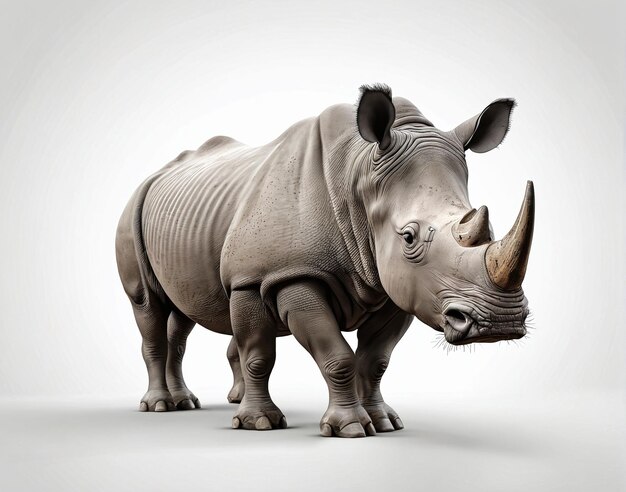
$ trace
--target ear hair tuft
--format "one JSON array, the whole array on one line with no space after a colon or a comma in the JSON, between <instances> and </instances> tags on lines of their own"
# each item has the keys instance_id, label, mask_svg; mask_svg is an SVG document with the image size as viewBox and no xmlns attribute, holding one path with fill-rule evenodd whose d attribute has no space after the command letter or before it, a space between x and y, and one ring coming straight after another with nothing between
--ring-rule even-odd
<instances>
[{"instance_id":1,"label":"ear hair tuft","mask_svg":"<svg viewBox=\"0 0 626 492\"><path fill-rule=\"evenodd\" d=\"M361 100L365 94L372 92L378 92L382 93L392 102L392 92L391 88L387 85L383 83L375 83L370 85L366 84L359 87L360 94L356 104L358 106Z\"/></svg>"},{"instance_id":2,"label":"ear hair tuft","mask_svg":"<svg viewBox=\"0 0 626 492\"><path fill-rule=\"evenodd\" d=\"M509 117L504 135L498 147L505 141L507 136L508 136L512 121L513 113L517 106L517 102L515 99L511 98L509 99L510 103L510 108Z\"/></svg>"},{"instance_id":3,"label":"ear hair tuft","mask_svg":"<svg viewBox=\"0 0 626 492\"><path fill-rule=\"evenodd\" d=\"M393 103L391 95L391 89L387 86L383 84L374 84L370 86L366 85L360 87L361 94L356 109L356 123L360 134L363 139L372 143L376 142L381 150L385 150L391 143L391 128L395 119L396 112Z\"/></svg>"},{"instance_id":4,"label":"ear hair tuft","mask_svg":"<svg viewBox=\"0 0 626 492\"><path fill-rule=\"evenodd\" d=\"M504 98L495 100L491 103L479 114L467 120L456 127L454 132L463 146L465 150L469 149L476 153L484 153L498 147L502 142L508 133L511 123L511 116L513 111L516 106L516 101L511 98Z\"/></svg>"}]
</instances>

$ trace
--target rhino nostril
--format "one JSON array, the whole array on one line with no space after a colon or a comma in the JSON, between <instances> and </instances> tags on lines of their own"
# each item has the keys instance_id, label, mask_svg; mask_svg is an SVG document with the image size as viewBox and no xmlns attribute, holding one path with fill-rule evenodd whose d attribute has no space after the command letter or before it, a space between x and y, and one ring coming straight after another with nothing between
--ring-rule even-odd
<instances>
[{"instance_id":1,"label":"rhino nostril","mask_svg":"<svg viewBox=\"0 0 626 492\"><path fill-rule=\"evenodd\" d=\"M453 308L445 311L444 315L449 325L454 329L460 332L464 333L468 331L472 324L472 318L465 313L458 309Z\"/></svg>"}]
</instances>

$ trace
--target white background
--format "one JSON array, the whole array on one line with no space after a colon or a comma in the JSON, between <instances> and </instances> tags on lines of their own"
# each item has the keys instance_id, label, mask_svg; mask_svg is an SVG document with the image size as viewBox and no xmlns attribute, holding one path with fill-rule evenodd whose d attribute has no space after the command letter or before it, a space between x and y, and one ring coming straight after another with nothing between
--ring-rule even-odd
<instances>
[{"instance_id":1,"label":"white background","mask_svg":"<svg viewBox=\"0 0 626 492\"><path fill-rule=\"evenodd\" d=\"M501 147L485 155L468 154L472 205L488 204L496 234L502 236L515 219L527 178L535 181L537 200L535 239L524 287L534 314L534 331L518 345L489 345L452 353L433 348L436 333L416 321L396 350L382 387L389 402L404 419L407 432L351 443L350 457L371 448L372 454L410 449L439 464L422 469L422 482L462 488L441 464L449 460L475 464L462 476L471 478L483 461L468 445L508 442L512 449L493 448L488 469L510 466L516 475L483 474L473 485L503 490L532 485L535 489L572 490L602 483L605 491L625 484L622 472L626 383L624 177L624 13L617 2L373 2L87 2L67 1L3 3L0 21L0 111L1 308L0 390L6 446L0 455L13 472L6 475L14 488L42 485L27 472L36 459L64 455L54 442L70 438L68 447L77 450L75 438L103 418L112 432L144 425L133 411L147 384L137 328L117 275L114 256L114 237L118 216L141 180L186 149L195 149L211 136L225 134L252 145L265 144L293 123L339 102L355 102L362 83L384 82L416 104L440 129L451 129L500 96L518 99L510 133ZM301 408L303 437L294 429L267 437L279 449L284 438L301 451L321 444L312 437L326 404L326 387L309 355L291 337L278 340L278 358L271 382L272 395L291 423L290 410ZM229 339L197 327L190 337L185 364L186 382L207 407L223 404L232 379L224 353ZM118 488L120 482L95 480L103 462L114 479L124 445L113 439L115 453L76 468L76 454L37 476L51 487ZM207 430L228 426L235 407L216 406L215 410L173 415L172 442L186 432L220 452ZM140 445L162 426L149 415L151 426L132 439L146 463L126 484L170 483L147 468L155 463ZM399 488L410 489L411 464L357 483L377 488L395 476ZM520 438L528 460L552 448L553 466L529 468L517 465ZM50 431L41 419L48 410L62 421L67 407L74 412L58 435L37 431L37 424ZM248 446L252 438L261 455L272 448L247 432L219 434L222 441ZM219 468L237 460L237 448L227 448L210 462ZM353 470L342 449L326 444L325 456L341 456L342 466ZM171 483L193 486L209 479L190 473ZM266 487L291 488L289 470ZM356 482L335 469L332 482L347 487ZM246 476L256 477L255 455L250 455ZM45 453L38 458L24 449L31 446ZM94 436L92 444L111 436L108 431ZM360 443L377 439L389 449ZM236 488L247 483L223 479ZM359 467L373 466L359 457Z\"/></svg>"}]
</instances>

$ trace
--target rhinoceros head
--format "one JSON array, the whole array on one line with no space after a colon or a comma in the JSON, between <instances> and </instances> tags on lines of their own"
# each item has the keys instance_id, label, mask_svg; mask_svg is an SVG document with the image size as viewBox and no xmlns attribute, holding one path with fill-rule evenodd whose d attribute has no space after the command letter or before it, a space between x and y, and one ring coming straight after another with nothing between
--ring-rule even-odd
<instances>
[{"instance_id":1,"label":"rhinoceros head","mask_svg":"<svg viewBox=\"0 0 626 492\"><path fill-rule=\"evenodd\" d=\"M398 306L437 330L443 331L448 342L455 345L521 338L526 334L527 301L521 288L532 241L534 218L534 193L532 181L528 183L520 212L510 232L496 242L490 225L487 207L472 208L468 196L468 173L465 158L465 150L482 153L496 148L507 134L513 99L499 99L490 104L479 114L447 132L436 129L411 103L401 98L392 99L390 90L385 86L365 87L361 91L357 112L357 124L361 137L371 143L368 147L368 217L371 225L377 267L381 282L387 293Z\"/></svg>"}]
</instances>

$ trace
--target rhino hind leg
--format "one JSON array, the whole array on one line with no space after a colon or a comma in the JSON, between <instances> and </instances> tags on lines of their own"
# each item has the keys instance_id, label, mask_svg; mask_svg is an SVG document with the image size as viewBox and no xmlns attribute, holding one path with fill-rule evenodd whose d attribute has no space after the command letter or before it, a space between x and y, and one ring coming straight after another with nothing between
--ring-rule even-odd
<instances>
[{"instance_id":1,"label":"rhino hind leg","mask_svg":"<svg viewBox=\"0 0 626 492\"><path fill-rule=\"evenodd\" d=\"M143 183L130 200L123 212L118 225L115 244L117 266L123 287L131 303L135 319L142 337L142 353L149 376L148 390L141 399L139 407L140 411L166 411L175 409L174 402L167 386L166 375L166 365L168 353L167 324L171 309L166 304L163 297L156 294L149 279L153 277L142 240L141 221L143 202L150 186L158 175L155 174Z\"/></svg>"},{"instance_id":2,"label":"rhino hind leg","mask_svg":"<svg viewBox=\"0 0 626 492\"><path fill-rule=\"evenodd\" d=\"M140 401L140 411L154 411L158 412L175 410L173 398L167 386L166 375L166 364L168 352L167 331L167 320L170 312L157 302L148 302L141 304L133 304L133 312L142 337L142 353L148 373L149 381L148 389Z\"/></svg>"},{"instance_id":3,"label":"rhino hind leg","mask_svg":"<svg viewBox=\"0 0 626 492\"><path fill-rule=\"evenodd\" d=\"M276 328L274 322L268 314L259 293L252 290L235 291L231 294L230 307L231 319L234 337L241 359L241 367L245 384L245 393L232 421L232 427L256 430L267 430L287 427L287 423L283 414L271 399L268 388L269 378L275 362Z\"/></svg>"},{"instance_id":4,"label":"rhino hind leg","mask_svg":"<svg viewBox=\"0 0 626 492\"><path fill-rule=\"evenodd\" d=\"M201 405L197 397L188 389L184 380L182 369L182 363L186 347L187 338L195 324L191 319L174 309L169 316L167 324L167 334L168 350L166 366L166 380L168 389L172 397L177 409L182 410L201 408Z\"/></svg>"},{"instance_id":5,"label":"rhino hind leg","mask_svg":"<svg viewBox=\"0 0 626 492\"><path fill-rule=\"evenodd\" d=\"M245 384L241 367L239 352L234 337L232 337L227 350L227 356L233 375L233 384L231 389L228 394L227 399L230 403L240 403L245 393Z\"/></svg>"}]
</instances>

